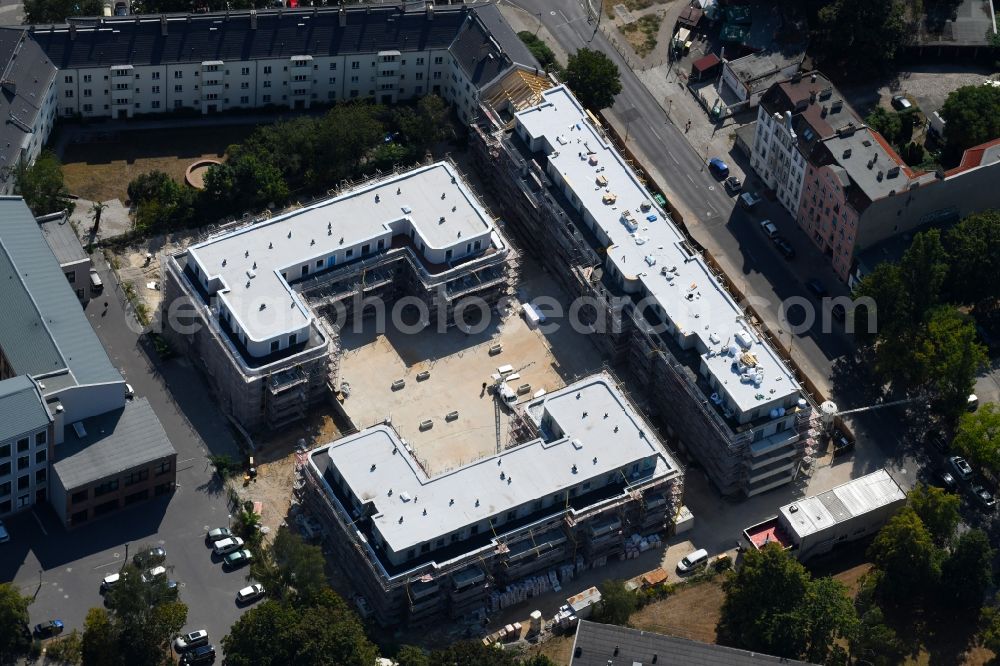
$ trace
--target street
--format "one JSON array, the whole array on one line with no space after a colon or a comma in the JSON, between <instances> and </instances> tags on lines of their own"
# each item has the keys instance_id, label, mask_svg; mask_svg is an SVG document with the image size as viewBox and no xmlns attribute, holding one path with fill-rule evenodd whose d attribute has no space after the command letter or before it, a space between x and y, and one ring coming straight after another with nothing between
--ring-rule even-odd
<instances>
[{"instance_id":1,"label":"street","mask_svg":"<svg viewBox=\"0 0 1000 666\"><path fill-rule=\"evenodd\" d=\"M66 532L47 504L5 520L12 539L0 549L0 580L12 581L26 594L35 598L29 608L31 624L51 619L62 619L68 631L82 628L88 608L102 606L99 588L102 578L120 568L126 558L126 544L129 558L146 545L160 545L166 549L170 577L179 582L181 599L188 605L188 630L206 628L216 646L242 611L235 603L236 592L245 585L246 568L227 573L213 559L203 540L206 529L227 525L229 517L225 496L207 460L208 452L236 454L236 447L224 418L216 408L201 377L185 358L177 358L164 363L151 361L140 346L134 322L128 326L112 273L97 254L93 257L106 286L103 294L90 302L85 311L109 354L139 395L148 398L178 454L176 491L170 496L158 498L95 521L78 530Z\"/></svg>"}]
</instances>

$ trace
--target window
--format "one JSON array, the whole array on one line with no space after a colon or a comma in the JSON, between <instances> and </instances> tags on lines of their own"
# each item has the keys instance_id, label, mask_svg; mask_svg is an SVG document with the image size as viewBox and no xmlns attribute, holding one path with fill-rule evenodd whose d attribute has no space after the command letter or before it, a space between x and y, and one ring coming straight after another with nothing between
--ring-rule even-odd
<instances>
[{"instance_id":1,"label":"window","mask_svg":"<svg viewBox=\"0 0 1000 666\"><path fill-rule=\"evenodd\" d=\"M181 85L175 85L174 91L176 92L174 93L182 93L183 91L183 86Z\"/></svg>"},{"instance_id":2,"label":"window","mask_svg":"<svg viewBox=\"0 0 1000 666\"><path fill-rule=\"evenodd\" d=\"M270 343L270 349L271 353L279 351L280 341L275 340Z\"/></svg>"},{"instance_id":3,"label":"window","mask_svg":"<svg viewBox=\"0 0 1000 666\"><path fill-rule=\"evenodd\" d=\"M88 98L92 96L92 90L88 88L83 90L83 97Z\"/></svg>"},{"instance_id":4,"label":"window","mask_svg":"<svg viewBox=\"0 0 1000 666\"><path fill-rule=\"evenodd\" d=\"M100 484L94 488L94 497L96 498L118 490L119 484L118 478Z\"/></svg>"},{"instance_id":5,"label":"window","mask_svg":"<svg viewBox=\"0 0 1000 666\"><path fill-rule=\"evenodd\" d=\"M160 92L160 86L152 86L151 92L154 94L159 94Z\"/></svg>"},{"instance_id":6,"label":"window","mask_svg":"<svg viewBox=\"0 0 1000 666\"><path fill-rule=\"evenodd\" d=\"M37 464L44 463L47 458L47 449L41 449L35 452L35 461Z\"/></svg>"},{"instance_id":7,"label":"window","mask_svg":"<svg viewBox=\"0 0 1000 666\"><path fill-rule=\"evenodd\" d=\"M64 78L64 82L68 84L74 83L73 82L73 77L70 75L66 75Z\"/></svg>"},{"instance_id":8,"label":"window","mask_svg":"<svg viewBox=\"0 0 1000 666\"><path fill-rule=\"evenodd\" d=\"M116 84L115 85L115 89L120 91L123 90L128 90L129 88L129 84L125 83L118 83Z\"/></svg>"},{"instance_id":9,"label":"window","mask_svg":"<svg viewBox=\"0 0 1000 666\"><path fill-rule=\"evenodd\" d=\"M434 64L438 65L443 64L443 58L442 56L438 56L434 58Z\"/></svg>"},{"instance_id":10,"label":"window","mask_svg":"<svg viewBox=\"0 0 1000 666\"><path fill-rule=\"evenodd\" d=\"M329 84L332 85L336 84L336 78L334 77L330 77L329 80Z\"/></svg>"},{"instance_id":11,"label":"window","mask_svg":"<svg viewBox=\"0 0 1000 666\"><path fill-rule=\"evenodd\" d=\"M218 65L213 64L211 65L206 65L204 68L205 71L214 72L214 71L218 71Z\"/></svg>"},{"instance_id":12,"label":"window","mask_svg":"<svg viewBox=\"0 0 1000 666\"><path fill-rule=\"evenodd\" d=\"M84 83L90 83L92 80L92 75L88 74L84 74L86 75L83 75L82 79Z\"/></svg>"},{"instance_id":13,"label":"window","mask_svg":"<svg viewBox=\"0 0 1000 666\"><path fill-rule=\"evenodd\" d=\"M10 495L12 489L12 485L10 481L0 484L0 497L6 496Z\"/></svg>"},{"instance_id":14,"label":"window","mask_svg":"<svg viewBox=\"0 0 1000 666\"><path fill-rule=\"evenodd\" d=\"M249 104L249 96L241 96L240 101L241 104Z\"/></svg>"},{"instance_id":15,"label":"window","mask_svg":"<svg viewBox=\"0 0 1000 666\"><path fill-rule=\"evenodd\" d=\"M151 102L151 107L154 109L159 109L161 105L160 101L156 100Z\"/></svg>"},{"instance_id":16,"label":"window","mask_svg":"<svg viewBox=\"0 0 1000 666\"><path fill-rule=\"evenodd\" d=\"M73 98L74 94L73 95L73 90L66 90L65 93L65 97L68 98Z\"/></svg>"},{"instance_id":17,"label":"window","mask_svg":"<svg viewBox=\"0 0 1000 666\"><path fill-rule=\"evenodd\" d=\"M23 438L17 441L17 452L20 453L28 451L29 447L29 442L28 438Z\"/></svg>"},{"instance_id":18,"label":"window","mask_svg":"<svg viewBox=\"0 0 1000 666\"><path fill-rule=\"evenodd\" d=\"M297 340L297 335L295 334L291 334L290 336L289 334L288 342L289 346L292 346L296 344Z\"/></svg>"},{"instance_id":19,"label":"window","mask_svg":"<svg viewBox=\"0 0 1000 666\"><path fill-rule=\"evenodd\" d=\"M265 103L270 103L271 101L271 96L269 95L263 95L261 100ZM269 83L270 82L265 82L265 84Z\"/></svg>"},{"instance_id":20,"label":"window","mask_svg":"<svg viewBox=\"0 0 1000 666\"><path fill-rule=\"evenodd\" d=\"M170 461L162 461L156 468L155 472L156 476L163 475L171 470L171 465Z\"/></svg>"},{"instance_id":21,"label":"window","mask_svg":"<svg viewBox=\"0 0 1000 666\"><path fill-rule=\"evenodd\" d=\"M337 63L336 62L333 62L329 63L329 70L332 71L336 71L337 67Z\"/></svg>"},{"instance_id":22,"label":"window","mask_svg":"<svg viewBox=\"0 0 1000 666\"><path fill-rule=\"evenodd\" d=\"M436 80L440 80L442 78L441 76L441 72L434 72L432 76L432 78Z\"/></svg>"},{"instance_id":23,"label":"window","mask_svg":"<svg viewBox=\"0 0 1000 666\"><path fill-rule=\"evenodd\" d=\"M272 72L272 67L269 65L265 66L264 65L263 72L265 74L271 74Z\"/></svg>"},{"instance_id":24,"label":"window","mask_svg":"<svg viewBox=\"0 0 1000 666\"><path fill-rule=\"evenodd\" d=\"M30 486L30 475L23 475L19 477L18 476L17 487L18 490L27 490Z\"/></svg>"},{"instance_id":25,"label":"window","mask_svg":"<svg viewBox=\"0 0 1000 666\"><path fill-rule=\"evenodd\" d=\"M415 75L416 80L423 80L423 73L421 72L417 72Z\"/></svg>"},{"instance_id":26,"label":"window","mask_svg":"<svg viewBox=\"0 0 1000 666\"><path fill-rule=\"evenodd\" d=\"M113 101L117 105L128 105L130 101L126 98L118 98Z\"/></svg>"},{"instance_id":27,"label":"window","mask_svg":"<svg viewBox=\"0 0 1000 666\"><path fill-rule=\"evenodd\" d=\"M359 77L357 76L351 76L351 82L354 83L358 83L359 81Z\"/></svg>"},{"instance_id":28,"label":"window","mask_svg":"<svg viewBox=\"0 0 1000 666\"><path fill-rule=\"evenodd\" d=\"M323 267L323 263L324 263L322 259L316 261L316 266L314 266L318 269Z\"/></svg>"},{"instance_id":29,"label":"window","mask_svg":"<svg viewBox=\"0 0 1000 666\"><path fill-rule=\"evenodd\" d=\"M10 457L11 453L11 444L7 444L0 447L0 458Z\"/></svg>"},{"instance_id":30,"label":"window","mask_svg":"<svg viewBox=\"0 0 1000 666\"><path fill-rule=\"evenodd\" d=\"M248 89L249 89L249 82L242 82L241 85L241 89L245 90Z\"/></svg>"},{"instance_id":31,"label":"window","mask_svg":"<svg viewBox=\"0 0 1000 666\"><path fill-rule=\"evenodd\" d=\"M154 80L159 80L160 78L160 72L156 71L153 71L151 77Z\"/></svg>"},{"instance_id":32,"label":"window","mask_svg":"<svg viewBox=\"0 0 1000 666\"><path fill-rule=\"evenodd\" d=\"M359 91L355 89L349 92L349 97L353 98L357 98L359 95Z\"/></svg>"},{"instance_id":33,"label":"window","mask_svg":"<svg viewBox=\"0 0 1000 666\"><path fill-rule=\"evenodd\" d=\"M348 259L352 258L354 251L353 249L347 249L346 252L346 258Z\"/></svg>"},{"instance_id":34,"label":"window","mask_svg":"<svg viewBox=\"0 0 1000 666\"><path fill-rule=\"evenodd\" d=\"M248 67L242 67L241 70L241 75L246 76L250 74L250 68Z\"/></svg>"},{"instance_id":35,"label":"window","mask_svg":"<svg viewBox=\"0 0 1000 666\"><path fill-rule=\"evenodd\" d=\"M295 75L292 79L296 82L303 82L307 80L307 75Z\"/></svg>"},{"instance_id":36,"label":"window","mask_svg":"<svg viewBox=\"0 0 1000 666\"><path fill-rule=\"evenodd\" d=\"M294 90L293 91L293 95L300 96L308 94L306 89L296 89Z\"/></svg>"},{"instance_id":37,"label":"window","mask_svg":"<svg viewBox=\"0 0 1000 666\"><path fill-rule=\"evenodd\" d=\"M69 272L65 274L69 283L75 283L75 273L73 272Z\"/></svg>"},{"instance_id":38,"label":"window","mask_svg":"<svg viewBox=\"0 0 1000 666\"><path fill-rule=\"evenodd\" d=\"M148 479L149 473L148 469L143 469L138 471L134 471L128 474L125 479L125 487Z\"/></svg>"},{"instance_id":39,"label":"window","mask_svg":"<svg viewBox=\"0 0 1000 666\"><path fill-rule=\"evenodd\" d=\"M352 61L351 68L353 70L358 70L360 66L360 65L359 61Z\"/></svg>"},{"instance_id":40,"label":"window","mask_svg":"<svg viewBox=\"0 0 1000 666\"><path fill-rule=\"evenodd\" d=\"M421 553L428 553L430 550L430 545L429 543L426 543L422 544L420 549Z\"/></svg>"},{"instance_id":41,"label":"window","mask_svg":"<svg viewBox=\"0 0 1000 666\"><path fill-rule=\"evenodd\" d=\"M43 431L43 432L36 433L35 438L35 445L40 446L46 444L47 440L47 433Z\"/></svg>"},{"instance_id":42,"label":"window","mask_svg":"<svg viewBox=\"0 0 1000 666\"><path fill-rule=\"evenodd\" d=\"M36 484L41 484L45 483L47 476L47 468L42 468L35 471L35 480Z\"/></svg>"},{"instance_id":43,"label":"window","mask_svg":"<svg viewBox=\"0 0 1000 666\"><path fill-rule=\"evenodd\" d=\"M424 57L418 57L416 60L416 64L419 65L423 65L425 60Z\"/></svg>"},{"instance_id":44,"label":"window","mask_svg":"<svg viewBox=\"0 0 1000 666\"><path fill-rule=\"evenodd\" d=\"M174 73L174 78L177 79L182 79L183 77L183 71L179 70L175 70Z\"/></svg>"},{"instance_id":45,"label":"window","mask_svg":"<svg viewBox=\"0 0 1000 666\"><path fill-rule=\"evenodd\" d=\"M474 535L478 534L479 530L479 525L473 525L471 529L471 534Z\"/></svg>"}]
</instances>

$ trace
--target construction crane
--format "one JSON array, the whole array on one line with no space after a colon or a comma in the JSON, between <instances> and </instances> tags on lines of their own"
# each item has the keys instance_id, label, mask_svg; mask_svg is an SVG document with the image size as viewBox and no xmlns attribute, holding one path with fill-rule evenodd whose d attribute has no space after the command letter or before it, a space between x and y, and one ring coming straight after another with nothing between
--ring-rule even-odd
<instances>
[{"instance_id":1,"label":"construction crane","mask_svg":"<svg viewBox=\"0 0 1000 666\"><path fill-rule=\"evenodd\" d=\"M847 415L871 411L883 408L912 403L925 399L926 395L920 395L915 397L887 402L846 410L839 410L838 406L832 401L828 400L824 402L819 406L820 416L820 421L823 427L824 434L829 437L833 437L833 427L835 418ZM850 441L844 439L845 443L841 449L837 449L837 444L835 444L835 452L848 448L852 445Z\"/></svg>"},{"instance_id":2,"label":"construction crane","mask_svg":"<svg viewBox=\"0 0 1000 666\"><path fill-rule=\"evenodd\" d=\"M493 399L495 422L496 450L497 454L501 453L503 448L503 443L501 429L501 400L505 400L501 391L501 386L505 386L506 378L519 373L533 365L535 361L532 361L506 374L497 373L497 377L490 386Z\"/></svg>"}]
</instances>

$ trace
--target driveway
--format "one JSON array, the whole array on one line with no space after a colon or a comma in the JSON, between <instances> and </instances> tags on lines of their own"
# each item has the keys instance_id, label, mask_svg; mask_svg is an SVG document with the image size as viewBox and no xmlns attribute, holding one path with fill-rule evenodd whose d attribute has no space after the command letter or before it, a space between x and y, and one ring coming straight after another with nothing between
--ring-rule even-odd
<instances>
[{"instance_id":1,"label":"driveway","mask_svg":"<svg viewBox=\"0 0 1000 666\"><path fill-rule=\"evenodd\" d=\"M140 396L147 397L178 453L177 488L173 495L135 506L70 532L65 531L48 505L5 521L13 538L0 549L0 580L12 580L26 594L35 596L29 609L31 624L55 618L64 620L67 630L82 629L87 609L103 604L98 588L103 577L121 567L127 556L134 554L143 545L162 545L166 550L170 576L179 582L182 600L188 605L189 629L206 628L216 646L242 612L235 604L235 592L245 585L246 569L226 573L213 561L203 539L207 529L228 524L228 505L207 461L208 452L236 454L237 449L223 415L216 409L203 380L184 358L161 363L150 359L140 346L136 324L127 318L116 291L114 278L101 258L94 258L105 284L105 293L87 305L86 313L112 359Z\"/></svg>"}]
</instances>

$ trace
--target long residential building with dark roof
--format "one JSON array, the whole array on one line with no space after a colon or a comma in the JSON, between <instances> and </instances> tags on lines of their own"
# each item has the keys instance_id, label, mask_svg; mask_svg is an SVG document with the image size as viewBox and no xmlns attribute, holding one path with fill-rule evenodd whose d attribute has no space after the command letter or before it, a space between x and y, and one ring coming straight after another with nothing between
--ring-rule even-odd
<instances>
[{"instance_id":1,"label":"long residential building with dark roof","mask_svg":"<svg viewBox=\"0 0 1000 666\"><path fill-rule=\"evenodd\" d=\"M299 109L357 99L371 99L390 104L434 93L453 104L462 121L472 121L482 96L515 68L538 73L538 63L490 1L482 4L415 7L402 5L245 11L207 14L73 18L68 24L0 29L0 66L6 66L0 112L9 117L4 132L10 135L0 146L0 171L3 193L13 192L12 170L19 160L32 161L48 136L54 118L122 118L192 109L205 114L268 107Z\"/></svg>"}]
</instances>

